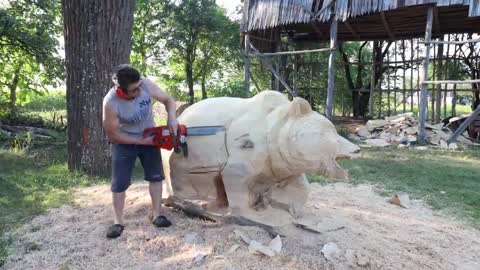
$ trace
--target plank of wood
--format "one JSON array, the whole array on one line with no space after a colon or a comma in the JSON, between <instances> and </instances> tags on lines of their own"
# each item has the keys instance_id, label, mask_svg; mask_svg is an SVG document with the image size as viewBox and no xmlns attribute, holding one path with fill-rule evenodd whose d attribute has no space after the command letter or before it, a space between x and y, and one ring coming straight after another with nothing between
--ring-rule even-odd
<instances>
[{"instance_id":1,"label":"plank of wood","mask_svg":"<svg viewBox=\"0 0 480 270\"><path fill-rule=\"evenodd\" d=\"M480 104L472 113L455 131L447 140L447 144L449 144L453 142L457 139L459 135L463 133L468 126L480 115Z\"/></svg>"}]
</instances>

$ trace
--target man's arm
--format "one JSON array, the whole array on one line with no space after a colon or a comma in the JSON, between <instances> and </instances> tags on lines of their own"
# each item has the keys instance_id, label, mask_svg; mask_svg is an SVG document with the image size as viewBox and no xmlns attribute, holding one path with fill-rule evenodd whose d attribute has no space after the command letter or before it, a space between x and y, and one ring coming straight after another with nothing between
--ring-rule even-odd
<instances>
[{"instance_id":1,"label":"man's arm","mask_svg":"<svg viewBox=\"0 0 480 270\"><path fill-rule=\"evenodd\" d=\"M153 145L153 137L149 137L141 139L129 136L125 134L120 131L120 124L119 119L116 112L107 102L107 104L103 103L103 126L105 130L106 134L108 138L112 143L127 144L152 145Z\"/></svg>"},{"instance_id":2,"label":"man's arm","mask_svg":"<svg viewBox=\"0 0 480 270\"><path fill-rule=\"evenodd\" d=\"M157 100L163 103L165 107L168 114L168 117L167 122L169 127L175 132L177 132L178 127L178 123L176 117L176 103L174 99L165 92L156 84L152 81L146 78L144 78L144 82L147 86L150 91L152 96Z\"/></svg>"}]
</instances>

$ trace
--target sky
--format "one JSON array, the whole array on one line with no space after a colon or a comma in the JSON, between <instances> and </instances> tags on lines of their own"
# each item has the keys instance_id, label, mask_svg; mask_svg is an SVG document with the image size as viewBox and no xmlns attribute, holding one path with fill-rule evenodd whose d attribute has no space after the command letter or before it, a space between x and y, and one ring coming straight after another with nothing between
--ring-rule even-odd
<instances>
[{"instance_id":1,"label":"sky","mask_svg":"<svg viewBox=\"0 0 480 270\"><path fill-rule=\"evenodd\" d=\"M229 17L231 17L233 12L235 11L235 9L237 6L242 4L241 0L216 0L216 3L220 6L226 9L226 12Z\"/></svg>"}]
</instances>

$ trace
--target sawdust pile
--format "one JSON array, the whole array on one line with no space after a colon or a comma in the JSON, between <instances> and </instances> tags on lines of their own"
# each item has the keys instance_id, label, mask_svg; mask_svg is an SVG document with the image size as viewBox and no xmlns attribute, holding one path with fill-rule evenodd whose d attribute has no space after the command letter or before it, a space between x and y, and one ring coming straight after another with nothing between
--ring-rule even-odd
<instances>
[{"instance_id":1,"label":"sawdust pile","mask_svg":"<svg viewBox=\"0 0 480 270\"><path fill-rule=\"evenodd\" d=\"M417 143L418 127L418 122L413 115L413 113L405 113L378 120L371 120L367 122L365 126L360 127L356 129L355 133L349 135L349 138L355 141L364 142L367 146L384 147L392 145L397 145L400 147L408 147ZM474 144L471 140L467 139L468 135L466 131L464 136L459 136L457 142L448 144L446 142L452 133L448 128L444 127L443 123L432 125L426 122L426 140L431 146L454 150L459 148L465 148Z\"/></svg>"},{"instance_id":2,"label":"sawdust pile","mask_svg":"<svg viewBox=\"0 0 480 270\"><path fill-rule=\"evenodd\" d=\"M409 210L386 202L387 198L379 196L371 186L352 186L342 183L323 186L312 184L312 192L306 210L308 218L322 234L314 233L294 227L282 228L282 253L273 257L248 253L248 247L233 230L240 230L250 238L268 246L271 238L264 230L254 227L216 224L188 218L170 209L167 214L175 225L166 229L155 229L148 220L149 210L148 186L144 184L133 184L127 195L126 214L126 229L119 239L107 240L104 233L111 222L110 193L107 185L76 190L76 207L66 206L51 210L45 215L37 217L8 236L14 239L12 255L6 265L5 269L276 269L472 269L480 270L480 232L463 225L425 207L418 201L412 201Z\"/></svg>"}]
</instances>

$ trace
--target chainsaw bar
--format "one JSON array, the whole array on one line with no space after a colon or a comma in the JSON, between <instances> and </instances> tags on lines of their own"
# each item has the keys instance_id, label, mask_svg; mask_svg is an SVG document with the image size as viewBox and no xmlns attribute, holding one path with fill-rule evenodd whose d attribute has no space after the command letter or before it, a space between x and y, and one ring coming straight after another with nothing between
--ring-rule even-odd
<instances>
[{"instance_id":1,"label":"chainsaw bar","mask_svg":"<svg viewBox=\"0 0 480 270\"><path fill-rule=\"evenodd\" d=\"M186 130L186 136L199 136L214 135L218 133L226 130L224 126L200 126L198 127L187 127Z\"/></svg>"}]
</instances>

